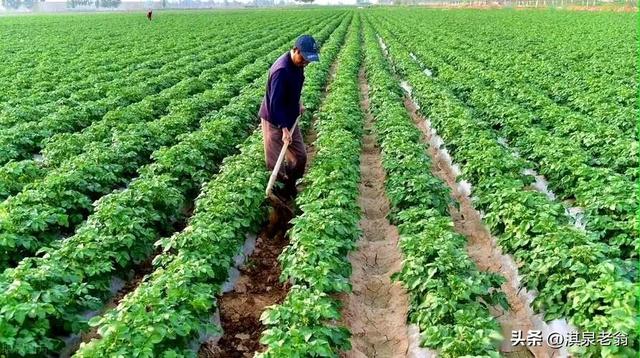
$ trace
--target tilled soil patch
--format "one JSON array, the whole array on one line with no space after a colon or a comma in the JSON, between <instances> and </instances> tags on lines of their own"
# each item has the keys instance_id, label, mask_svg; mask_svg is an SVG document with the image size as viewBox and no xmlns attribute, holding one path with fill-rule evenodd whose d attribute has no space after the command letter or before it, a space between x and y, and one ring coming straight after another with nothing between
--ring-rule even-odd
<instances>
[{"instance_id":1,"label":"tilled soil patch","mask_svg":"<svg viewBox=\"0 0 640 358\"><path fill-rule=\"evenodd\" d=\"M282 302L288 291L288 287L279 281L280 269L277 258L288 243L282 229L273 236L269 236L266 228L258 237L254 251L245 264L240 270L241 274L233 291L224 294L218 298L221 325L224 334L217 343L206 342L200 347L199 357L230 357L252 357L254 353L262 348L259 342L260 336L264 328L259 320L260 316L267 306Z\"/></svg>"}]
</instances>

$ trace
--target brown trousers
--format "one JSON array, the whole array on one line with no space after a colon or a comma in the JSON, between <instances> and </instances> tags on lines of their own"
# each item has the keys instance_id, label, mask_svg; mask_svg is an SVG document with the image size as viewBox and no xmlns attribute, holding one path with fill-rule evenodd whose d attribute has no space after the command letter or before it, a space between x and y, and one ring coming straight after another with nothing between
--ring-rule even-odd
<instances>
[{"instance_id":1,"label":"brown trousers","mask_svg":"<svg viewBox=\"0 0 640 358\"><path fill-rule=\"evenodd\" d=\"M300 129L296 126L295 130L292 133L292 140L287 149L285 160L278 173L278 180L284 182L285 186L285 192L291 193L295 193L295 181L303 176L307 160L307 156L305 147ZM283 145L282 136L282 129L278 128L266 120L261 119L261 125L263 133L264 148L266 165L268 170L272 171L274 168Z\"/></svg>"}]
</instances>

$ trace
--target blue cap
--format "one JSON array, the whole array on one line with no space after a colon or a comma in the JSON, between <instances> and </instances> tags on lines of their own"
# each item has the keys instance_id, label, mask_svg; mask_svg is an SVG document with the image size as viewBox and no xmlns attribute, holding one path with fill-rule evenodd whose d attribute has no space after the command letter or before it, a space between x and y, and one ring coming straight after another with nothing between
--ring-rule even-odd
<instances>
[{"instance_id":1,"label":"blue cap","mask_svg":"<svg viewBox=\"0 0 640 358\"><path fill-rule=\"evenodd\" d=\"M313 62L319 61L318 47L316 41L312 36L308 35L302 35L295 41L295 47L299 49L304 59L308 61Z\"/></svg>"}]
</instances>

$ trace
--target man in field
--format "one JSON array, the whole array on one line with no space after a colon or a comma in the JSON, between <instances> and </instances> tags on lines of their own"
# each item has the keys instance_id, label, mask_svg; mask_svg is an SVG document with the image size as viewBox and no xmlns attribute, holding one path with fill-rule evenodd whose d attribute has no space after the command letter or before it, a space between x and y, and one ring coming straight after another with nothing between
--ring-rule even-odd
<instances>
[{"instance_id":1,"label":"man in field","mask_svg":"<svg viewBox=\"0 0 640 358\"><path fill-rule=\"evenodd\" d=\"M266 164L269 171L273 170L284 143L289 143L285 157L286 163L280 169L277 178L285 184L283 189L274 188L273 192L286 202L296 197L297 192L295 184L297 179L301 178L304 173L307 157L303 139L299 127L292 129L297 117L305 111L301 101L301 92L304 81L304 69L310 62L319 61L318 49L315 39L309 35L302 35L297 39L293 48L278 58L270 68L266 88L266 92L261 105L259 113L264 140L264 147Z\"/></svg>"},{"instance_id":2,"label":"man in field","mask_svg":"<svg viewBox=\"0 0 640 358\"><path fill-rule=\"evenodd\" d=\"M147 17L150 22L152 19L152 9L149 9L147 13Z\"/></svg>"}]
</instances>

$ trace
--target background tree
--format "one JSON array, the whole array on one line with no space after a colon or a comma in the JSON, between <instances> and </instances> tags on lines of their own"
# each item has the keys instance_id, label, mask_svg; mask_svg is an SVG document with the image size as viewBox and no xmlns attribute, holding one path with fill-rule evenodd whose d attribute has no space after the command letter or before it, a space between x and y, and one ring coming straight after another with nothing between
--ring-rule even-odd
<instances>
[{"instance_id":1,"label":"background tree","mask_svg":"<svg viewBox=\"0 0 640 358\"><path fill-rule=\"evenodd\" d=\"M67 0L67 7L74 8L81 6L95 6L95 0Z\"/></svg>"},{"instance_id":2,"label":"background tree","mask_svg":"<svg viewBox=\"0 0 640 358\"><path fill-rule=\"evenodd\" d=\"M33 8L38 1L39 0L2 0L2 6L3 6L8 9L17 9L21 6L25 7L28 9L33 9Z\"/></svg>"},{"instance_id":3,"label":"background tree","mask_svg":"<svg viewBox=\"0 0 640 358\"><path fill-rule=\"evenodd\" d=\"M18 9L21 4L21 0L2 0L2 6L8 9Z\"/></svg>"},{"instance_id":4,"label":"background tree","mask_svg":"<svg viewBox=\"0 0 640 358\"><path fill-rule=\"evenodd\" d=\"M120 5L121 1L122 0L96 0L100 2L100 7L109 8L116 8Z\"/></svg>"},{"instance_id":5,"label":"background tree","mask_svg":"<svg viewBox=\"0 0 640 358\"><path fill-rule=\"evenodd\" d=\"M122 0L67 0L67 8L85 7L106 8L117 8L120 4ZM38 1L36 0L22 0L25 1Z\"/></svg>"}]
</instances>

